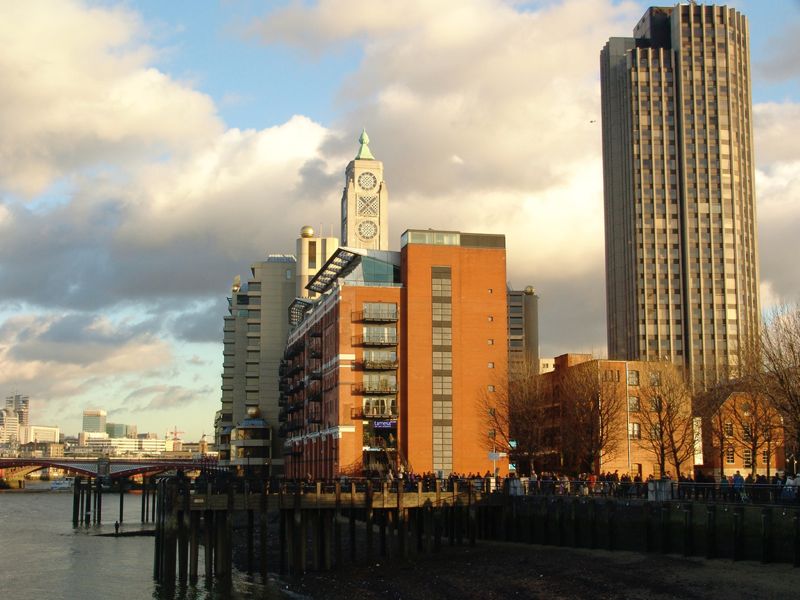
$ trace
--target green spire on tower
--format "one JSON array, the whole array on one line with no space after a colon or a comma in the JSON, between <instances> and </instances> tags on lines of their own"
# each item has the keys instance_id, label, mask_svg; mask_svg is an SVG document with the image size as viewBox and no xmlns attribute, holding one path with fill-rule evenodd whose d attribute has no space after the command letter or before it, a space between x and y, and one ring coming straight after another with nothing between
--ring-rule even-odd
<instances>
[{"instance_id":1,"label":"green spire on tower","mask_svg":"<svg viewBox=\"0 0 800 600\"><path fill-rule=\"evenodd\" d=\"M359 138L360 145L360 149L355 158L355 159L360 160L375 160L368 146L369 142L369 137L364 128Z\"/></svg>"}]
</instances>

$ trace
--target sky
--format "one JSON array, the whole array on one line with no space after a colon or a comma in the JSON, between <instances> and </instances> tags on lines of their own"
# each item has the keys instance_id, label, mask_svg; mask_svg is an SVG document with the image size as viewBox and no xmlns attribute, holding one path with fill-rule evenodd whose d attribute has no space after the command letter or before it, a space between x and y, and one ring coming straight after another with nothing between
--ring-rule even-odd
<instances>
[{"instance_id":1,"label":"sky","mask_svg":"<svg viewBox=\"0 0 800 600\"><path fill-rule=\"evenodd\" d=\"M308 224L338 233L338 206L347 162L356 154L361 128L368 130L374 155L383 162L390 195L390 231L398 250L400 233L410 227L507 234L509 284L535 287L540 297L541 355L606 351L599 51L610 36L628 36L649 3L629 0L476 0L160 1L33 0L0 3L0 383L4 396L17 392L30 395L32 423L59 425L66 434L77 433L84 408L106 408L109 419L161 434L176 426L190 440L213 431L213 415L220 405L223 318L231 280L270 253L291 253L300 227ZM727 3L743 11L750 20L762 308L800 299L800 235L800 2L793 0L740 0Z\"/></svg>"}]
</instances>

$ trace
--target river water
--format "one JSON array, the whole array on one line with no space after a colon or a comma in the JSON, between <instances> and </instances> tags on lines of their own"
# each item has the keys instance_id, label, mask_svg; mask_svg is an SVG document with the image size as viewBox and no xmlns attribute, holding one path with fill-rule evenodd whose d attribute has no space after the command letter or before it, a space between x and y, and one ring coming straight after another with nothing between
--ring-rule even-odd
<instances>
[{"instance_id":1,"label":"river water","mask_svg":"<svg viewBox=\"0 0 800 600\"><path fill-rule=\"evenodd\" d=\"M39 493L25 492L0 493L0 597L4 600L94 600L156 598L166 598L152 579L154 539L150 537L103 537L96 534L114 532L114 523L119 513L119 495L113 494L103 495L103 524L72 528L72 493L43 491ZM231 590L206 590L201 577L198 586L177 590L174 597L189 600L234 600L254 598L284 598L280 584L274 581L267 588L253 582L246 574L235 572ZM141 504L140 495L126 494L122 531L141 530ZM28 490L49 490L49 483L28 482ZM200 574L204 570L200 552Z\"/></svg>"}]
</instances>

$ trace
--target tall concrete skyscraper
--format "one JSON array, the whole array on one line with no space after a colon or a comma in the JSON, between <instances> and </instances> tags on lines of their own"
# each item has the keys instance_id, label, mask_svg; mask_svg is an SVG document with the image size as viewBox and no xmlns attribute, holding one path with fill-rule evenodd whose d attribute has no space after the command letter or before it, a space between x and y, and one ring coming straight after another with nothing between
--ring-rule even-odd
<instances>
[{"instance_id":1,"label":"tall concrete skyscraper","mask_svg":"<svg viewBox=\"0 0 800 600\"><path fill-rule=\"evenodd\" d=\"M759 331L759 285L751 110L751 85L747 20L739 11L721 6L691 5L650 8L635 27L632 38L611 38L601 53L601 67L608 335L610 359L651 360L667 358L686 366L699 384L714 381L739 363L741 346Z\"/></svg>"}]
</instances>

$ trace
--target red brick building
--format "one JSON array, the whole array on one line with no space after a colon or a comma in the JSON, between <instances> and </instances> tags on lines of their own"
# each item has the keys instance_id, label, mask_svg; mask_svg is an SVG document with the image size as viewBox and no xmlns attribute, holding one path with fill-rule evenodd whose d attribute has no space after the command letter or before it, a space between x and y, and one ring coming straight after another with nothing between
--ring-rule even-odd
<instances>
[{"instance_id":1,"label":"red brick building","mask_svg":"<svg viewBox=\"0 0 800 600\"><path fill-rule=\"evenodd\" d=\"M403 470L465 473L490 471L493 466L488 454L488 427L484 412L486 394L504 393L507 379L506 280L505 236L411 229L402 235L401 252L340 248L308 284L308 289L321 294L318 300L297 299L290 308L291 329L281 372L281 433L285 436L286 476L324 478Z\"/></svg>"}]
</instances>

